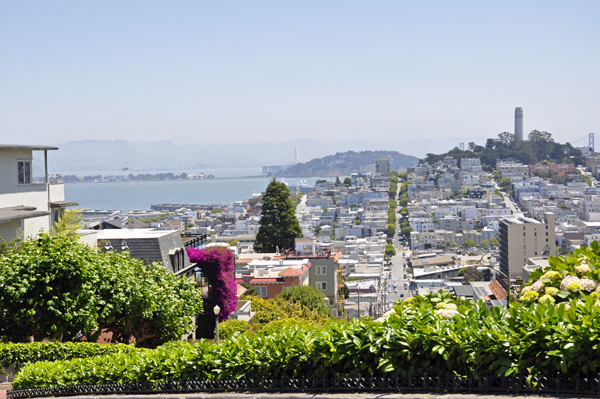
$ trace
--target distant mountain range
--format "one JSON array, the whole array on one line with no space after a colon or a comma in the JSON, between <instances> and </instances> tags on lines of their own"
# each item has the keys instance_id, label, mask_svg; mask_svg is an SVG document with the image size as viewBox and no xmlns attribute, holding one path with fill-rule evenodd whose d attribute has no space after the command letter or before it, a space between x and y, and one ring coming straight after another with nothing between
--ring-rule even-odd
<instances>
[{"instance_id":1,"label":"distant mountain range","mask_svg":"<svg viewBox=\"0 0 600 399\"><path fill-rule=\"evenodd\" d=\"M286 170L277 174L277 176L288 177L323 177L348 176L354 172L374 172L375 168L376 160L383 157L390 159L390 166L392 170L404 171L408 167L419 161L419 159L413 156L402 154L396 151L362 151L360 152L349 151L311 160L309 162L296 164L291 166Z\"/></svg>"},{"instance_id":2,"label":"distant mountain range","mask_svg":"<svg viewBox=\"0 0 600 399\"><path fill-rule=\"evenodd\" d=\"M167 171L214 168L230 168L255 167L264 165L293 163L295 159L295 147L301 152L303 161L323 157L340 152L353 151L396 151L422 158L428 153L443 153L457 146L462 142L466 143L473 141L480 145L485 143L484 137L432 140L416 140L401 142L378 143L367 141L360 141L325 143L302 139L287 142L273 143L231 143L204 145L191 144L185 145L178 145L171 141L143 142L85 140L57 144L59 151L51 152L49 159L50 172L59 170L63 173L74 171L116 171L128 167L130 171L141 170Z\"/></svg>"}]
</instances>

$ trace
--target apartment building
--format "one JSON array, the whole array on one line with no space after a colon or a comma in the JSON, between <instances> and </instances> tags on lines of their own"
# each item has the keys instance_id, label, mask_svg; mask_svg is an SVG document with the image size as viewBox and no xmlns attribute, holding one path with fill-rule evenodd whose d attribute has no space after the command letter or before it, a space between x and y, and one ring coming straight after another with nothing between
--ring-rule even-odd
<instances>
[{"instance_id":1,"label":"apartment building","mask_svg":"<svg viewBox=\"0 0 600 399\"><path fill-rule=\"evenodd\" d=\"M600 222L600 196L594 195L586 195L579 201L579 216L581 220L589 222Z\"/></svg>"},{"instance_id":2,"label":"apartment building","mask_svg":"<svg viewBox=\"0 0 600 399\"><path fill-rule=\"evenodd\" d=\"M555 256L555 215L547 211L544 215L544 223L534 219L523 217L507 217L499 220L500 264L501 272L512 279L521 275L523 266L527 264L527 259L532 257L541 256Z\"/></svg>"},{"instance_id":3,"label":"apartment building","mask_svg":"<svg viewBox=\"0 0 600 399\"><path fill-rule=\"evenodd\" d=\"M388 176L390 172L390 159L388 158L383 157L376 160L376 173L386 176Z\"/></svg>"},{"instance_id":4,"label":"apartment building","mask_svg":"<svg viewBox=\"0 0 600 399\"><path fill-rule=\"evenodd\" d=\"M64 185L56 179L49 178L47 163L48 151L59 150L55 147L36 145L0 145L0 236L5 240L10 240L14 238L23 238L38 234L42 230L49 232L67 207L79 205L74 202L66 202L64 196Z\"/></svg>"}]
</instances>

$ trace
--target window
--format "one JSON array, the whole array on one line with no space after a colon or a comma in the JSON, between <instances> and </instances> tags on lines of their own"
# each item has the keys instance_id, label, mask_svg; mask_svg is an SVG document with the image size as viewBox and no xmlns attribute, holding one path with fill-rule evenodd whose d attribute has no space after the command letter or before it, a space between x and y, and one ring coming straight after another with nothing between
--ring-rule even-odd
<instances>
[{"instance_id":1,"label":"window","mask_svg":"<svg viewBox=\"0 0 600 399\"><path fill-rule=\"evenodd\" d=\"M267 297L267 287L265 286L256 286L258 287L254 287L256 292L262 297L265 298Z\"/></svg>"},{"instance_id":2,"label":"window","mask_svg":"<svg viewBox=\"0 0 600 399\"><path fill-rule=\"evenodd\" d=\"M317 289L322 290L326 290L327 288L327 282L318 282L316 283Z\"/></svg>"},{"instance_id":3,"label":"window","mask_svg":"<svg viewBox=\"0 0 600 399\"><path fill-rule=\"evenodd\" d=\"M22 160L24 161L18 161L18 184L31 184L31 161L27 160L28 161Z\"/></svg>"},{"instance_id":4,"label":"window","mask_svg":"<svg viewBox=\"0 0 600 399\"><path fill-rule=\"evenodd\" d=\"M316 275L326 275L327 273L327 267L325 266L317 266L316 269Z\"/></svg>"},{"instance_id":5,"label":"window","mask_svg":"<svg viewBox=\"0 0 600 399\"><path fill-rule=\"evenodd\" d=\"M526 235L525 231L523 234L524 238Z\"/></svg>"}]
</instances>

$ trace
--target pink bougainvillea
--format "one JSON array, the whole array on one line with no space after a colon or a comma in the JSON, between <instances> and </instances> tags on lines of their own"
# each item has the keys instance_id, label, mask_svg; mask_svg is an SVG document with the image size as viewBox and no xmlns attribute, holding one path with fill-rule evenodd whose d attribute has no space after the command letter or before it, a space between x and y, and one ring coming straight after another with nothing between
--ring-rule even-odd
<instances>
[{"instance_id":1,"label":"pink bougainvillea","mask_svg":"<svg viewBox=\"0 0 600 399\"><path fill-rule=\"evenodd\" d=\"M202 273L210 285L209 298L204 300L203 306L205 310L205 314L210 313L216 304L221 308L219 316L220 321L226 320L230 314L234 312L237 304L237 293L234 270L234 257L231 251L222 247L214 247L210 249L204 249L188 248L187 251L190 261L202 269Z\"/></svg>"}]
</instances>

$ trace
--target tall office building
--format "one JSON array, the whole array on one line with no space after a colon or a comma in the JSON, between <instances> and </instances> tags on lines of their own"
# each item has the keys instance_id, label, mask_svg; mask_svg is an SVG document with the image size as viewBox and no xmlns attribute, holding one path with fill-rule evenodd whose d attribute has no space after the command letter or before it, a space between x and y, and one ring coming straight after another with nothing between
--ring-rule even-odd
<instances>
[{"instance_id":1,"label":"tall office building","mask_svg":"<svg viewBox=\"0 0 600 399\"><path fill-rule=\"evenodd\" d=\"M544 224L537 220L520 216L510 216L499 220L500 266L500 270L504 275L508 276L512 279L522 275L523 270L523 266L527 264L527 259L532 257L541 256L556 256L555 239L555 214L550 212L544 212ZM506 281L502 279L506 289Z\"/></svg>"},{"instance_id":2,"label":"tall office building","mask_svg":"<svg viewBox=\"0 0 600 399\"><path fill-rule=\"evenodd\" d=\"M521 107L517 107L516 109L515 107L515 130L514 128L515 133L514 133L520 140L524 140L523 133L523 110Z\"/></svg>"}]
</instances>

